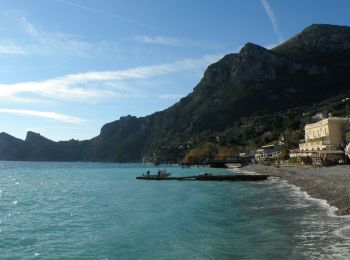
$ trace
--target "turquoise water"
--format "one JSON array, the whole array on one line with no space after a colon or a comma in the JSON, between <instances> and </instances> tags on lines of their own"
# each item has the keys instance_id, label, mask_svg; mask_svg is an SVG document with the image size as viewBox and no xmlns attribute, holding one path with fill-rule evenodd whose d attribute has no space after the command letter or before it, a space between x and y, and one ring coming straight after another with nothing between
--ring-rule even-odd
<instances>
[{"instance_id":1,"label":"turquoise water","mask_svg":"<svg viewBox=\"0 0 350 260\"><path fill-rule=\"evenodd\" d=\"M260 182L151 181L135 180L136 176L150 169L155 172L153 167L135 164L58 163L17 162L0 162L0 258L41 259L277 259L285 258L292 259L350 258L349 240L345 235L350 219L330 216L330 209L318 201L310 199L294 187L276 179ZM192 175L209 169L198 168L184 169L179 167L165 167L175 175ZM219 173L225 173L225 170L215 170Z\"/></svg>"}]
</instances>

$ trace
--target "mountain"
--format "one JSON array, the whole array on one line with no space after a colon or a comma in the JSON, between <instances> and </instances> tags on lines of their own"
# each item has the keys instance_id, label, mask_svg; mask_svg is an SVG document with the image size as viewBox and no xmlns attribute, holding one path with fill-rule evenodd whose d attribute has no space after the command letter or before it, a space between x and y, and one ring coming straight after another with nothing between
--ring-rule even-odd
<instances>
[{"instance_id":1,"label":"mountain","mask_svg":"<svg viewBox=\"0 0 350 260\"><path fill-rule=\"evenodd\" d=\"M344 53L349 56L350 46L349 26L341 26L322 24L315 24L308 27L300 33L285 42L274 48L274 51L292 58L301 60L318 61L316 62L330 63L328 59L330 55L334 58L339 58L345 60Z\"/></svg>"},{"instance_id":2,"label":"mountain","mask_svg":"<svg viewBox=\"0 0 350 260\"><path fill-rule=\"evenodd\" d=\"M23 156L24 154L23 160L34 161L82 161L82 155L89 141L78 141L74 140L66 141L55 142L44 137L37 133L29 131L24 142L24 149Z\"/></svg>"},{"instance_id":3,"label":"mountain","mask_svg":"<svg viewBox=\"0 0 350 260\"><path fill-rule=\"evenodd\" d=\"M24 160L108 161L121 162L140 161L145 156L162 155L164 161L185 156L188 147L217 142L224 146L250 147L277 137L274 128L282 132L284 127L294 130L301 126L302 119L298 113L309 109L314 105L337 96L348 94L350 89L350 27L319 24L315 24L308 27L292 38L270 50L248 42L237 54L229 54L207 68L202 79L190 94L166 110L141 118L127 116L103 126L99 135L91 140L83 141L54 142L33 133L28 133L24 144L10 139L17 145L12 150L8 148L0 149L0 159L9 159L22 155ZM5 138L0 135L0 143L7 147ZM8 149L10 154L5 158L6 149ZM256 140L255 144L249 141Z\"/></svg>"},{"instance_id":4,"label":"mountain","mask_svg":"<svg viewBox=\"0 0 350 260\"><path fill-rule=\"evenodd\" d=\"M23 159L24 144L24 140L18 139L6 133L2 132L1 134L0 132L0 156L1 160L19 160Z\"/></svg>"}]
</instances>

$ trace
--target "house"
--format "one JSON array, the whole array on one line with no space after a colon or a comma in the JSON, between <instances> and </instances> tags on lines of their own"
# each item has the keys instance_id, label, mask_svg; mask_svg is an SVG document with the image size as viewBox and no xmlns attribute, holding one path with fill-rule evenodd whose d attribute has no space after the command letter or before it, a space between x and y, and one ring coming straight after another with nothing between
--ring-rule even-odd
<instances>
[{"instance_id":1,"label":"house","mask_svg":"<svg viewBox=\"0 0 350 260\"><path fill-rule=\"evenodd\" d=\"M258 163L259 162L268 158L275 158L285 149L284 147L284 143L280 142L277 144L271 144L262 146L259 150L258 148L255 154L255 159Z\"/></svg>"}]
</instances>

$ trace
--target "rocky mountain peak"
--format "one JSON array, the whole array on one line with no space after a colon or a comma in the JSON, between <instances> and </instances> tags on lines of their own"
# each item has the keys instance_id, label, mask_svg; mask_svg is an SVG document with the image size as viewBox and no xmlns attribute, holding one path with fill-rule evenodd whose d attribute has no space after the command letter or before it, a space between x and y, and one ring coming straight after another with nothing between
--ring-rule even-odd
<instances>
[{"instance_id":1,"label":"rocky mountain peak","mask_svg":"<svg viewBox=\"0 0 350 260\"><path fill-rule=\"evenodd\" d=\"M25 139L25 143L33 145L44 143L49 143L54 142L44 137L39 133L31 132L33 131L28 131Z\"/></svg>"},{"instance_id":2,"label":"rocky mountain peak","mask_svg":"<svg viewBox=\"0 0 350 260\"><path fill-rule=\"evenodd\" d=\"M286 62L284 57L282 57L261 46L251 43L247 43L240 51L231 71L231 80L242 81L251 80L255 81L272 80L276 80L276 67L281 66L281 64Z\"/></svg>"},{"instance_id":3,"label":"rocky mountain peak","mask_svg":"<svg viewBox=\"0 0 350 260\"><path fill-rule=\"evenodd\" d=\"M26 140L26 142L31 140L35 138L39 138L38 137L42 138L43 137L39 134L41 133L37 133L30 131L28 131L26 135L25 142Z\"/></svg>"},{"instance_id":4,"label":"rocky mountain peak","mask_svg":"<svg viewBox=\"0 0 350 260\"><path fill-rule=\"evenodd\" d=\"M328 55L342 54L346 53L350 53L350 27L325 24L313 24L295 36L274 48L271 50L274 52L285 55L298 60L317 61L321 61L328 62Z\"/></svg>"},{"instance_id":5,"label":"rocky mountain peak","mask_svg":"<svg viewBox=\"0 0 350 260\"><path fill-rule=\"evenodd\" d=\"M249 42L243 46L239 52L239 55L242 56L250 55L259 54L263 52L267 52L269 51L265 48L259 45Z\"/></svg>"},{"instance_id":6,"label":"rocky mountain peak","mask_svg":"<svg viewBox=\"0 0 350 260\"><path fill-rule=\"evenodd\" d=\"M313 24L305 29L299 34L295 37L300 43L300 45L306 47L319 48L327 50L339 50L350 49L350 31L349 27L323 24Z\"/></svg>"}]
</instances>

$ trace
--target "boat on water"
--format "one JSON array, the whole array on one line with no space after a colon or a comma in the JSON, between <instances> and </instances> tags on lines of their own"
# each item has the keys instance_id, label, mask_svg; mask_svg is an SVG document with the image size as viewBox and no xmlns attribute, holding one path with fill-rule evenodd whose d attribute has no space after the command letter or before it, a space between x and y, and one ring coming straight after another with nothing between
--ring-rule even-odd
<instances>
[{"instance_id":1,"label":"boat on water","mask_svg":"<svg viewBox=\"0 0 350 260\"><path fill-rule=\"evenodd\" d=\"M141 176L136 177L136 179L144 179L157 180L168 179L171 175L171 173L167 172L165 171L167 170L158 170L158 173L154 175L152 175L151 176L150 171L148 171Z\"/></svg>"},{"instance_id":2,"label":"boat on water","mask_svg":"<svg viewBox=\"0 0 350 260\"><path fill-rule=\"evenodd\" d=\"M242 168L242 164L240 163L226 163L226 165L225 163L226 167L231 169L238 168Z\"/></svg>"}]
</instances>

